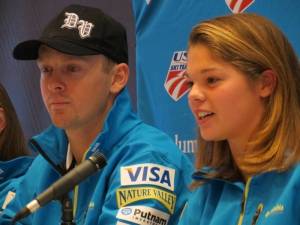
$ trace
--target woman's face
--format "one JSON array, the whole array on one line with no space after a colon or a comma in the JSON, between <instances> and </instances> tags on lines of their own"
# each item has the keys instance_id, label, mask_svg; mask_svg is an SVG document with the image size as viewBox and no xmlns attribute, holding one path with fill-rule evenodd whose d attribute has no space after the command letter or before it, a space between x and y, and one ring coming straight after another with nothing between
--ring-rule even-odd
<instances>
[{"instance_id":1,"label":"woman's face","mask_svg":"<svg viewBox=\"0 0 300 225\"><path fill-rule=\"evenodd\" d=\"M252 133L259 123L262 117L264 110L264 106L261 94L262 86L259 81L252 81L243 73L227 62L213 55L205 45L198 44L190 47L188 52L187 71L187 75L191 81L192 86L188 97L190 106L200 130L200 134L204 140L213 141L228 140L231 147L235 146L240 147L244 145L249 139Z\"/></svg>"}]
</instances>

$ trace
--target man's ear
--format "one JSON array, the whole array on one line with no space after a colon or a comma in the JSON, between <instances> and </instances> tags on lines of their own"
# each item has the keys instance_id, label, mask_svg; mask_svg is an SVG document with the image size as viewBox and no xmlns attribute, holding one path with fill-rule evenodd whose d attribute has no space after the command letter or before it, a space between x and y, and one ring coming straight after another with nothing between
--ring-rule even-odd
<instances>
[{"instance_id":1,"label":"man's ear","mask_svg":"<svg viewBox=\"0 0 300 225\"><path fill-rule=\"evenodd\" d=\"M1 106L0 109L0 133L5 129L6 125L6 119L4 110Z\"/></svg>"},{"instance_id":2,"label":"man's ear","mask_svg":"<svg viewBox=\"0 0 300 225\"><path fill-rule=\"evenodd\" d=\"M261 97L266 97L270 96L273 92L277 84L277 77L275 73L270 69L266 70L261 74L261 75L259 79L259 93Z\"/></svg>"},{"instance_id":3,"label":"man's ear","mask_svg":"<svg viewBox=\"0 0 300 225\"><path fill-rule=\"evenodd\" d=\"M115 94L119 93L126 85L128 81L129 75L129 69L128 65L124 63L120 63L113 68L112 81L111 88L110 86L110 91Z\"/></svg>"}]
</instances>

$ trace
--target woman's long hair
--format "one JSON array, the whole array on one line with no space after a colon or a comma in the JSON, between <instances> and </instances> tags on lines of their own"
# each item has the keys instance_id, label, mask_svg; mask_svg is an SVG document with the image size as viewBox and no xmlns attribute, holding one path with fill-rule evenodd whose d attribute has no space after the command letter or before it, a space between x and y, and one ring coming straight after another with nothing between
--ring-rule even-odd
<instances>
[{"instance_id":1,"label":"woman's long hair","mask_svg":"<svg viewBox=\"0 0 300 225\"><path fill-rule=\"evenodd\" d=\"M199 147L196 158L196 168L211 167L213 172L209 176L232 180L241 179L241 174L245 174L249 176L273 169L282 170L286 170L299 161L300 157L300 146L299 142L300 132L300 71L298 59L290 43L280 30L271 22L264 17L253 14L243 13L220 17L200 23L194 27L190 35L189 42L189 48L199 44L204 45L209 48L214 55L229 63L245 74L252 80L256 80L265 70L272 70L276 77L277 82L274 90L270 97L265 101L265 113L259 126L249 141L246 148L244 156L237 166L234 161L228 144L226 140L209 142L202 140L199 135Z\"/></svg>"},{"instance_id":2,"label":"woman's long hair","mask_svg":"<svg viewBox=\"0 0 300 225\"><path fill-rule=\"evenodd\" d=\"M10 160L17 157L27 155L29 154L26 147L26 142L17 114L11 101L4 87L0 83L0 108L3 109L6 122L5 128L1 131L0 136L0 160L3 161Z\"/></svg>"}]
</instances>

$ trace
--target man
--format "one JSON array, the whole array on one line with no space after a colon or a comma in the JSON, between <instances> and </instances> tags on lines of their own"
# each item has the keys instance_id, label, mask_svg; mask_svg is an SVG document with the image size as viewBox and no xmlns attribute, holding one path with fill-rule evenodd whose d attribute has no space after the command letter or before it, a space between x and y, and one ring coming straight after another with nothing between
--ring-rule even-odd
<instances>
[{"instance_id":1,"label":"man","mask_svg":"<svg viewBox=\"0 0 300 225\"><path fill-rule=\"evenodd\" d=\"M49 24L44 30L40 39L23 42L16 46L14 53L15 59L36 60L41 73L40 83L43 100L53 123L51 127L31 140L31 146L40 152L22 182L14 200L7 207L0 219L0 224L5 224L24 206L42 192L61 176L67 170L72 168L72 164L79 164L99 150L107 158L107 165L94 175L89 177L78 185L70 195L73 203L74 224L99 224L103 225L116 224L176 224L187 197L192 167L189 161L165 134L139 120L131 110L130 102L126 86L129 74L127 49L126 32L122 25L98 9L77 5L72 5L67 7L56 17ZM42 225L51 225L60 224L62 215L60 201L53 201L18 222L21 224Z\"/></svg>"}]
</instances>

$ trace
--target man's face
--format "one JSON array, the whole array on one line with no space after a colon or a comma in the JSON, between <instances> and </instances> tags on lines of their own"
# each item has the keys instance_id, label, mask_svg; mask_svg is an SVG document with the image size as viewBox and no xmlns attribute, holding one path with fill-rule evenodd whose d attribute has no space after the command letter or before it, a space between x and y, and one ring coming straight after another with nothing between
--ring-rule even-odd
<instances>
[{"instance_id":1,"label":"man's face","mask_svg":"<svg viewBox=\"0 0 300 225\"><path fill-rule=\"evenodd\" d=\"M103 55L83 56L76 56L64 54L46 46L41 46L39 51L38 66L41 72L40 80L40 84L43 100L53 123L58 127L68 130L90 130L101 129L102 124L107 112L111 107L113 100L111 91L112 75L102 68L106 60Z\"/></svg>"}]
</instances>

